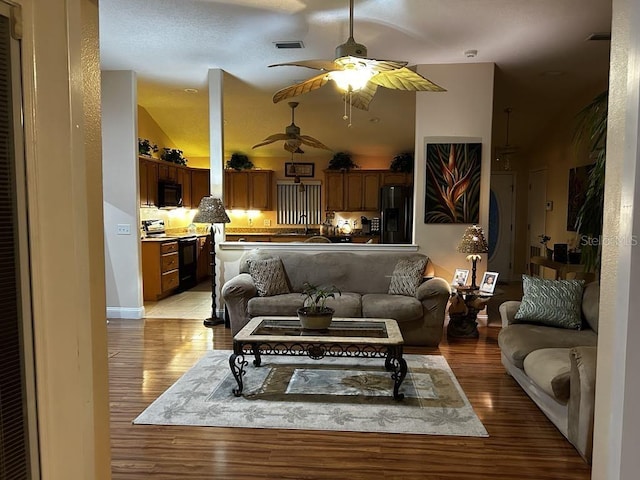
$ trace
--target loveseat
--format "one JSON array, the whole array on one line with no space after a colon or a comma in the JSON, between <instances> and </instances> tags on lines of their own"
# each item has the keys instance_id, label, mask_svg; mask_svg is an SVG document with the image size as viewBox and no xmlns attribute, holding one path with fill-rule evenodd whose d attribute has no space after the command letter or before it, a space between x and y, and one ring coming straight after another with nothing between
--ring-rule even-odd
<instances>
[{"instance_id":1,"label":"loveseat","mask_svg":"<svg viewBox=\"0 0 640 480\"><path fill-rule=\"evenodd\" d=\"M304 298L301 294L305 282L321 286L336 286L342 294L327 300L327 306L334 308L336 317L392 318L397 320L406 345L437 346L441 340L446 308L450 292L449 284L442 278L424 278L424 271L429 259L423 254L399 252L308 252L261 249L246 251L239 261L239 274L223 284L222 294L229 316L233 336L253 317L273 315L282 316L296 316L296 310L303 305ZM260 291L256 281L260 275L268 278L270 291ZM275 286L278 267L283 271L285 285ZM393 294L399 289L409 289L402 294ZM407 267L411 274L403 275L403 267ZM259 278L259 283L264 284L264 278Z\"/></svg>"},{"instance_id":2,"label":"loveseat","mask_svg":"<svg viewBox=\"0 0 640 480\"><path fill-rule=\"evenodd\" d=\"M582 291L578 307L582 317L579 329L553 325L553 321L529 321L516 318L522 302L511 301L500 304L502 327L498 339L503 364L507 371L518 383L543 412L570 442L587 462L591 463L595 393L596 347L597 343L599 296L599 284L595 282L586 285ZM533 302L549 300L547 295L538 295L538 300L533 296ZM526 279L523 301L527 300ZM563 281L544 280L551 284Z\"/></svg>"}]
</instances>

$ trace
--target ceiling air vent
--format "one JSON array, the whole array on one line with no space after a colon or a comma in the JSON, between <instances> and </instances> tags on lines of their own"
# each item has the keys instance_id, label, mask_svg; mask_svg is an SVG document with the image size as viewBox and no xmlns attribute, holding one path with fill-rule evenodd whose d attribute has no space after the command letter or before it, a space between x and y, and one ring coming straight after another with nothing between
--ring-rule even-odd
<instances>
[{"instance_id":1,"label":"ceiling air vent","mask_svg":"<svg viewBox=\"0 0 640 480\"><path fill-rule=\"evenodd\" d=\"M279 49L299 49L304 48L304 45L302 41L282 41L278 42L274 42L275 47Z\"/></svg>"},{"instance_id":2,"label":"ceiling air vent","mask_svg":"<svg viewBox=\"0 0 640 480\"><path fill-rule=\"evenodd\" d=\"M610 41L611 39L611 33L592 33L587 37L587 41Z\"/></svg>"}]
</instances>

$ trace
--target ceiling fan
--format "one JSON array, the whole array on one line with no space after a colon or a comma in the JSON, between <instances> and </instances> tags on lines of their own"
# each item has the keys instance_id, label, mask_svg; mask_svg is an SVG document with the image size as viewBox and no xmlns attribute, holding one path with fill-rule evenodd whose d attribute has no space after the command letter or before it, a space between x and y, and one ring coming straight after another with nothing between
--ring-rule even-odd
<instances>
[{"instance_id":1,"label":"ceiling fan","mask_svg":"<svg viewBox=\"0 0 640 480\"><path fill-rule=\"evenodd\" d=\"M299 104L299 102L287 102L291 109L291 116L292 120L290 125L286 127L285 132L271 135L252 147L253 149L276 142L277 141L284 140L284 149L292 153L305 153L299 146L306 145L315 148L319 148L328 150L332 150L313 137L306 135L300 135L301 129L295 124L294 119L295 109Z\"/></svg>"},{"instance_id":2,"label":"ceiling fan","mask_svg":"<svg viewBox=\"0 0 640 480\"><path fill-rule=\"evenodd\" d=\"M439 92L447 90L405 67L409 63L405 61L379 60L367 58L367 50L366 46L356 43L353 37L353 10L354 0L350 0L349 23L349 37L345 43L340 45L336 49L336 58L332 60L306 60L270 65L270 67L281 66L299 66L322 71L322 73L304 81L284 88L276 92L273 97L274 103L312 91L325 85L329 80L333 80L345 94L344 102L349 102L351 106L364 110L368 110L369 105L379 86L390 89L410 91L428 91Z\"/></svg>"}]
</instances>

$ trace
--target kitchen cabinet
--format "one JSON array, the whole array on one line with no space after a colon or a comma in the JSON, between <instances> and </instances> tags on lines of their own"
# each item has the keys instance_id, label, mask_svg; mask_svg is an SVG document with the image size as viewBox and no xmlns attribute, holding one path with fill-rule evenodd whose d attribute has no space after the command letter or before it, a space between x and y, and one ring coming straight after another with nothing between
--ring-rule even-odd
<instances>
[{"instance_id":1,"label":"kitchen cabinet","mask_svg":"<svg viewBox=\"0 0 640 480\"><path fill-rule=\"evenodd\" d=\"M197 264L197 273L196 275L198 283L212 274L211 269L211 256L210 252L211 246L211 235L199 236L197 240L196 258Z\"/></svg>"},{"instance_id":2,"label":"kitchen cabinet","mask_svg":"<svg viewBox=\"0 0 640 480\"><path fill-rule=\"evenodd\" d=\"M163 160L164 163L158 165L158 179L160 180L173 182L178 183L178 167L170 164Z\"/></svg>"},{"instance_id":3,"label":"kitchen cabinet","mask_svg":"<svg viewBox=\"0 0 640 480\"><path fill-rule=\"evenodd\" d=\"M197 209L202 198L210 195L210 169L190 169L191 181L191 205L193 209Z\"/></svg>"},{"instance_id":4,"label":"kitchen cabinet","mask_svg":"<svg viewBox=\"0 0 640 480\"><path fill-rule=\"evenodd\" d=\"M197 208L198 204L193 205L191 196L191 192L192 178L190 170L183 168L179 168L177 171L177 183L181 185L182 189L183 207L188 208Z\"/></svg>"},{"instance_id":5,"label":"kitchen cabinet","mask_svg":"<svg viewBox=\"0 0 640 480\"><path fill-rule=\"evenodd\" d=\"M392 185L412 185L413 181L413 173L407 173L388 171L383 171L381 174L381 186Z\"/></svg>"},{"instance_id":6,"label":"kitchen cabinet","mask_svg":"<svg viewBox=\"0 0 640 480\"><path fill-rule=\"evenodd\" d=\"M158 241L155 240L151 241L142 241L142 248L143 296L144 300L156 301L173 293L179 287L179 263L178 244L177 240Z\"/></svg>"},{"instance_id":7,"label":"kitchen cabinet","mask_svg":"<svg viewBox=\"0 0 640 480\"><path fill-rule=\"evenodd\" d=\"M148 207L149 206L155 206L157 202L158 174L158 165L155 161L141 157L139 160L139 194L140 206Z\"/></svg>"},{"instance_id":8,"label":"kitchen cabinet","mask_svg":"<svg viewBox=\"0 0 640 480\"><path fill-rule=\"evenodd\" d=\"M339 211L379 211L379 192L381 184L381 173L384 171L374 170L358 170L347 172L325 172L325 184L326 210Z\"/></svg>"},{"instance_id":9,"label":"kitchen cabinet","mask_svg":"<svg viewBox=\"0 0 640 480\"><path fill-rule=\"evenodd\" d=\"M260 210L262 211L273 210L272 203L272 183L273 171L269 170L247 170L243 171L225 170L224 197L225 207L229 209L254 210Z\"/></svg>"}]
</instances>

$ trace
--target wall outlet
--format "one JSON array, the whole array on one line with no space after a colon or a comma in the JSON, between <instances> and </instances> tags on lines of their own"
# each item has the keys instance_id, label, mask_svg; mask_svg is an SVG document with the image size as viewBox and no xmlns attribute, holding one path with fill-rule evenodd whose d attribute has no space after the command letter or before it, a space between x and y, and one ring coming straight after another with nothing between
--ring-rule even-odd
<instances>
[{"instance_id":1,"label":"wall outlet","mask_svg":"<svg viewBox=\"0 0 640 480\"><path fill-rule=\"evenodd\" d=\"M264 219L264 227L270 227L271 225L271 220L269 219Z\"/></svg>"},{"instance_id":2,"label":"wall outlet","mask_svg":"<svg viewBox=\"0 0 640 480\"><path fill-rule=\"evenodd\" d=\"M552 211L553 209L553 201L547 201L545 205L546 211Z\"/></svg>"},{"instance_id":3,"label":"wall outlet","mask_svg":"<svg viewBox=\"0 0 640 480\"><path fill-rule=\"evenodd\" d=\"M130 224L117 224L117 234L120 235L130 235L131 233L131 228Z\"/></svg>"}]
</instances>

